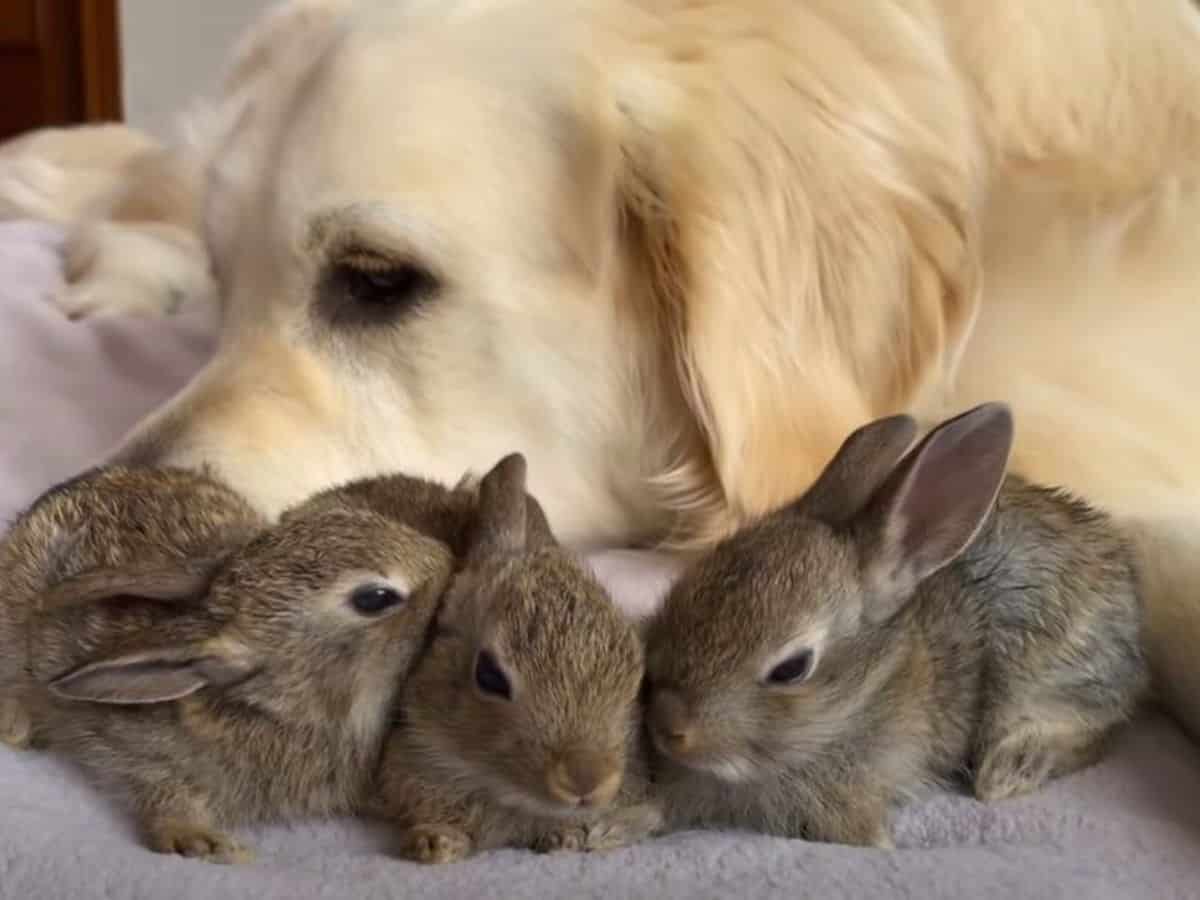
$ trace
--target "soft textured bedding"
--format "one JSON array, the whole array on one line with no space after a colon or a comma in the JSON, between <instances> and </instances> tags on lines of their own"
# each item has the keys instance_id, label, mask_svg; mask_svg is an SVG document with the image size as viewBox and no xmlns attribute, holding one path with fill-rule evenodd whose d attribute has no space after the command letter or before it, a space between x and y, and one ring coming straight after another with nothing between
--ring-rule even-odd
<instances>
[{"instance_id":1,"label":"soft textured bedding","mask_svg":"<svg viewBox=\"0 0 1200 900\"><path fill-rule=\"evenodd\" d=\"M247 835L259 851L256 864L228 868L155 855L143 849L119 809L52 758L0 749L0 900L79 897L368 898L708 898L984 898L1200 898L1200 750L1165 719L1148 715L1125 735L1102 765L1052 785L1038 795L987 807L963 797L939 795L900 813L896 849L890 852L817 845L738 834L680 834L608 854L544 856L500 851L445 869L425 869L391 857L387 829L349 821L268 828ZM73 324L60 315L49 300L58 283L58 231L33 223L0 223L0 516L8 519L43 488L97 460L132 422L181 386L211 350L211 323L203 310L185 310L169 321L103 319ZM650 554L606 553L592 558L621 604L632 612L648 610L669 580L672 566Z\"/></svg>"}]
</instances>

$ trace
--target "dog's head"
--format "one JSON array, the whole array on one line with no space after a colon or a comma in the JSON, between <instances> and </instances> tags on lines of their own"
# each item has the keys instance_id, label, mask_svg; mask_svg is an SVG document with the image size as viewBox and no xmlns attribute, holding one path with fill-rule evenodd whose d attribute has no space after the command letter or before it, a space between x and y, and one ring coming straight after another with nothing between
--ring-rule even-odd
<instances>
[{"instance_id":1,"label":"dog's head","mask_svg":"<svg viewBox=\"0 0 1200 900\"><path fill-rule=\"evenodd\" d=\"M965 104L930 24L893 9L871 18L840 3L733 2L648 14L648 4L610 0L549 4L534 0L468 0L436 4L411 1L365 6L334 22L258 85L214 157L208 197L210 249L223 297L223 334L218 355L191 387L132 434L124 455L183 464L209 463L270 513L332 482L396 468L450 481L513 450L529 456L531 487L566 540L709 536L807 486L854 425L903 406L951 365L976 307L974 219L978 166Z\"/></svg>"}]
</instances>

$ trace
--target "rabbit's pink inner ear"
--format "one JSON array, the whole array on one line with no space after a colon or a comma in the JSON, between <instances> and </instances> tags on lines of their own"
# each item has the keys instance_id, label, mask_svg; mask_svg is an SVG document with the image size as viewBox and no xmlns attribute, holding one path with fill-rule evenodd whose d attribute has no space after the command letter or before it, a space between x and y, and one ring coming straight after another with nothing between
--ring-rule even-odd
<instances>
[{"instance_id":1,"label":"rabbit's pink inner ear","mask_svg":"<svg viewBox=\"0 0 1200 900\"><path fill-rule=\"evenodd\" d=\"M862 510L911 445L917 434L917 422L909 415L894 415L863 425L849 436L811 487L794 505L796 512L833 524L841 524L849 521Z\"/></svg>"},{"instance_id":2,"label":"rabbit's pink inner ear","mask_svg":"<svg viewBox=\"0 0 1200 900\"><path fill-rule=\"evenodd\" d=\"M1003 483L1013 439L1013 420L1008 407L1002 404L984 404L946 422L932 431L899 465L869 504L855 528L863 543L863 556L870 595L867 615L878 622L891 617L911 594L919 582L955 559L971 544L985 523Z\"/></svg>"}]
</instances>

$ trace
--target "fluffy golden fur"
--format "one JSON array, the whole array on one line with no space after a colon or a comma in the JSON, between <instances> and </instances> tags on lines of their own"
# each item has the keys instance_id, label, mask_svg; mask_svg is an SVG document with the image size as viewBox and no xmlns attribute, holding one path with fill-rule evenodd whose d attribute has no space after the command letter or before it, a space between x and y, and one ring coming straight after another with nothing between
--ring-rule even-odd
<instances>
[{"instance_id":1,"label":"fluffy golden fur","mask_svg":"<svg viewBox=\"0 0 1200 900\"><path fill-rule=\"evenodd\" d=\"M1009 401L1018 421L1015 470L1040 483L1063 484L1118 515L1135 535L1147 597L1151 655L1176 713L1200 732L1200 452L1200 421L1187 413L1200 385L1192 338L1200 327L1200 259L1192 249L1200 222L1200 16L1190 0L1106 0L969 4L947 0L494 0L310 2L283 5L250 31L193 142L206 182L203 220L224 309L222 350L193 386L131 438L129 453L187 464L206 459L270 513L318 486L394 467L445 479L519 448L556 531L572 541L705 543L806 487L850 430L873 417L908 408L930 421L984 400ZM349 327L320 300L330 272L405 265L435 274L437 289L372 327Z\"/></svg>"}]
</instances>

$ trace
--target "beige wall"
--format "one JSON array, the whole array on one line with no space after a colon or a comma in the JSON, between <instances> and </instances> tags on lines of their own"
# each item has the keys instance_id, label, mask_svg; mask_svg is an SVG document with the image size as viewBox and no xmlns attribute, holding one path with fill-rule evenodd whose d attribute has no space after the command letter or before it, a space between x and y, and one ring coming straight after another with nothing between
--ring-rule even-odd
<instances>
[{"instance_id":1,"label":"beige wall","mask_svg":"<svg viewBox=\"0 0 1200 900\"><path fill-rule=\"evenodd\" d=\"M124 103L127 121L161 135L168 133L181 106L213 83L222 60L240 32L260 10L271 4L274 0L120 0Z\"/></svg>"}]
</instances>

